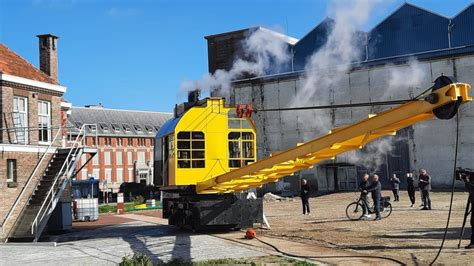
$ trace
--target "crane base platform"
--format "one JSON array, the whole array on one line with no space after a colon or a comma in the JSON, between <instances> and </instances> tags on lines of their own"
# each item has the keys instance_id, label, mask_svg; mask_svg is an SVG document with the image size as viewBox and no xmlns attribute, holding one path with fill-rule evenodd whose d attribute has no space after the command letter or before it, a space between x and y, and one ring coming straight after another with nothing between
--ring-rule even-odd
<instances>
[{"instance_id":1,"label":"crane base platform","mask_svg":"<svg viewBox=\"0 0 474 266\"><path fill-rule=\"evenodd\" d=\"M172 195L176 193L166 193L167 195L163 200L163 218L168 218L169 224L180 227L187 227L193 230L237 230L243 228L252 227L254 223L263 223L263 204L262 199L247 199L244 193L240 194L194 195Z\"/></svg>"}]
</instances>

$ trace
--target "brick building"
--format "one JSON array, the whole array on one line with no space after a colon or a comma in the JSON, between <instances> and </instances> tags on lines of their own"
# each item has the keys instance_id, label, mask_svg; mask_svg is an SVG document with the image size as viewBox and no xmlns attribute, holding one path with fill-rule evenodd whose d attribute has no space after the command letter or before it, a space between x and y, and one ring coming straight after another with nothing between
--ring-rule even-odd
<instances>
[{"instance_id":1,"label":"brick building","mask_svg":"<svg viewBox=\"0 0 474 266\"><path fill-rule=\"evenodd\" d=\"M58 37L50 34L38 35L39 41L40 69L34 66L5 45L0 42L0 107L1 111L0 128L0 218L2 228L0 239L5 238L20 217L26 218L22 214L33 194L39 195L38 189L40 181L46 184L43 180L46 171L62 143L64 133L61 129L64 125L69 106L62 98L67 88L59 84L58 77L57 42Z\"/></svg>"},{"instance_id":2,"label":"brick building","mask_svg":"<svg viewBox=\"0 0 474 266\"><path fill-rule=\"evenodd\" d=\"M162 124L172 117L172 113L137 111L110 109L99 106L72 107L72 111L69 117L69 125L73 128L72 133L85 124L93 124L97 125L97 129L92 126L88 129L91 134L97 134L97 138L90 136L87 140L87 144L94 146L98 142L98 154L91 158L91 155L83 155L78 166L83 164L90 160L86 167L77 172L76 180L85 180L92 176L96 179L100 179L100 189L115 193L119 191L120 185L125 182L134 182L149 185L153 185L153 152L154 138L158 129L160 128Z\"/></svg>"}]
</instances>

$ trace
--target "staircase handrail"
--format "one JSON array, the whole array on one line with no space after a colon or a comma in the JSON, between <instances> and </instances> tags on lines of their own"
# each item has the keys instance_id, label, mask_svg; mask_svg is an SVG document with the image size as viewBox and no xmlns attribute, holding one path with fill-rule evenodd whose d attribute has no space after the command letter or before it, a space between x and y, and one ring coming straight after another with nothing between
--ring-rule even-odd
<instances>
[{"instance_id":1,"label":"staircase handrail","mask_svg":"<svg viewBox=\"0 0 474 266\"><path fill-rule=\"evenodd\" d=\"M41 156L39 161L35 167L32 173L23 187L20 193L17 197L14 203L7 214L3 221L1 226L2 228L2 234L4 234L4 227L5 225L12 215L14 210L20 201L27 188L33 179L43 162L46 157L46 155L50 149L51 149L57 138L62 130L60 128L56 133L53 139L49 145L45 150ZM22 212L26 205L26 203L22 210ZM31 199L31 194L30 197Z\"/></svg>"},{"instance_id":2,"label":"staircase handrail","mask_svg":"<svg viewBox=\"0 0 474 266\"><path fill-rule=\"evenodd\" d=\"M61 178L67 171L72 163L73 160L76 160L76 156L79 150L80 144L84 144L83 141L86 140L86 128L91 128L95 127L96 136L95 137L97 140L97 124L83 124L80 130L77 134L77 136L71 147L67 147L70 149L66 158L61 168L56 175L54 181L45 198L36 216L32 223L31 228L31 233L35 235L35 242L38 238L38 222L42 220L46 215L53 211L51 210L47 211L46 206L55 205L53 201L58 196L53 194L56 189L55 187L57 183Z\"/></svg>"}]
</instances>

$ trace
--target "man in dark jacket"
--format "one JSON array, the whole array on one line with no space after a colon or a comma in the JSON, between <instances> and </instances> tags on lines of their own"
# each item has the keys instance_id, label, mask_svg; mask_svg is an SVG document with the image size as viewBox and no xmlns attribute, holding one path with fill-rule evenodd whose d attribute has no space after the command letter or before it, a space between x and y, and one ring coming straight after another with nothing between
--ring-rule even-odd
<instances>
[{"instance_id":1,"label":"man in dark jacket","mask_svg":"<svg viewBox=\"0 0 474 266\"><path fill-rule=\"evenodd\" d=\"M372 198L374 202L374 208L376 215L376 216L375 220L379 220L381 219L380 212L380 206L381 196L382 186L380 182L379 181L379 176L375 174L372 178L372 182L371 184L366 191L367 192L371 192Z\"/></svg>"},{"instance_id":2,"label":"man in dark jacket","mask_svg":"<svg viewBox=\"0 0 474 266\"><path fill-rule=\"evenodd\" d=\"M423 205L422 211L423 210L431 210L431 201L430 197L431 183L431 178L430 176L425 169L420 169L419 182L419 186L422 193Z\"/></svg>"},{"instance_id":3,"label":"man in dark jacket","mask_svg":"<svg viewBox=\"0 0 474 266\"><path fill-rule=\"evenodd\" d=\"M414 207L415 203L415 184L414 175L412 172L408 172L406 173L407 183L407 190L411 203L411 207Z\"/></svg>"},{"instance_id":4,"label":"man in dark jacket","mask_svg":"<svg viewBox=\"0 0 474 266\"><path fill-rule=\"evenodd\" d=\"M390 182L393 194L394 194L394 201L399 201L399 189L400 179L395 175L397 174L393 174L391 178L390 177Z\"/></svg>"},{"instance_id":5,"label":"man in dark jacket","mask_svg":"<svg viewBox=\"0 0 474 266\"><path fill-rule=\"evenodd\" d=\"M472 208L474 203L474 180L470 180L474 178L470 172L470 174L466 176L465 183L469 193L469 201L471 213L470 221L471 229L471 233L470 244L465 247L467 249L474 249L474 213Z\"/></svg>"},{"instance_id":6,"label":"man in dark jacket","mask_svg":"<svg viewBox=\"0 0 474 266\"><path fill-rule=\"evenodd\" d=\"M309 201L310 191L311 193L311 188L306 179L302 179L301 183L301 187L300 196L302 200L303 211L303 215L310 215Z\"/></svg>"},{"instance_id":7,"label":"man in dark jacket","mask_svg":"<svg viewBox=\"0 0 474 266\"><path fill-rule=\"evenodd\" d=\"M363 192L366 191L368 189L369 185L369 180L368 182L369 176L368 174L364 174L359 185L359 189L361 192L361 198L364 202L363 210L364 214L364 217L369 218L370 218L370 215L368 213L368 208L367 210L368 205L367 198L367 192Z\"/></svg>"}]
</instances>

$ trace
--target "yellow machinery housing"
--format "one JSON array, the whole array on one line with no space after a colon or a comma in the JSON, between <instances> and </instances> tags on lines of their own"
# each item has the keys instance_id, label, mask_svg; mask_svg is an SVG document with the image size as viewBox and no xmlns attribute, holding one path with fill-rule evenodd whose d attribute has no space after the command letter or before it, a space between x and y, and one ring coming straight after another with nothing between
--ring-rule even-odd
<instances>
[{"instance_id":1,"label":"yellow machinery housing","mask_svg":"<svg viewBox=\"0 0 474 266\"><path fill-rule=\"evenodd\" d=\"M175 108L175 118L165 123L158 133L155 142L155 177L159 177L157 183L165 193L163 201L163 215L172 224L181 226L188 225L194 228L199 228L213 226L238 228L262 221L262 201L242 198L246 194L238 193L251 188L256 188L298 171L312 167L319 162L332 159L337 155L350 150L362 148L369 142L387 135L394 135L396 131L418 122L436 117L443 119L451 119L456 113L459 105L473 99L467 95L471 85L456 82L451 78L441 76L436 81L429 94L424 99L416 99L351 125L336 129L325 135L259 161L256 158L256 130L251 120L247 118L236 118L235 108L226 107L222 98L208 98L198 102L195 92L191 93L187 102Z\"/></svg>"}]
</instances>

